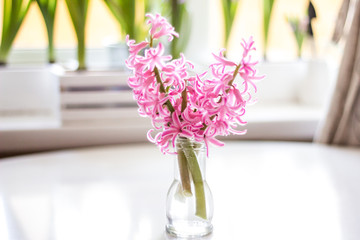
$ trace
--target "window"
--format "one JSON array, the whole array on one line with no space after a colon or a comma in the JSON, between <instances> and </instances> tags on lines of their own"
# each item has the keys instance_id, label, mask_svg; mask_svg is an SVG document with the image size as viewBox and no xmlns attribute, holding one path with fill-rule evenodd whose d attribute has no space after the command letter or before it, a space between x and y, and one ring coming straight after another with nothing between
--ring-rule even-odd
<instances>
[{"instance_id":1,"label":"window","mask_svg":"<svg viewBox=\"0 0 360 240\"><path fill-rule=\"evenodd\" d=\"M269 60L276 61L287 61L296 59L296 43L290 27L286 20L286 16L305 17L308 0L275 0L270 27L269 42ZM223 46L222 27L223 22L220 1L216 0L208 1L188 1L188 7L192 13L192 24L194 28L191 41L187 54L195 58L199 54L191 53L205 45L210 49L205 49L206 52L215 51ZM239 42L243 39L253 35L259 50L262 50L262 0L242 0L239 7L231 36L229 50L230 56L234 57L242 51ZM101 0L92 0L89 4L88 18L86 31L88 48L103 48L105 41L111 39L115 41L119 39L119 26L105 5ZM341 0L313 0L318 16L313 22L317 52L318 56L328 55L329 45ZM13 49L44 49L47 45L46 30L38 7L33 3L13 45ZM59 49L76 47L76 39L66 7L65 1L59 0L56 14L55 29L55 46ZM310 57L309 48L305 42L304 57ZM0 5L0 25L2 22L2 5Z\"/></svg>"}]
</instances>

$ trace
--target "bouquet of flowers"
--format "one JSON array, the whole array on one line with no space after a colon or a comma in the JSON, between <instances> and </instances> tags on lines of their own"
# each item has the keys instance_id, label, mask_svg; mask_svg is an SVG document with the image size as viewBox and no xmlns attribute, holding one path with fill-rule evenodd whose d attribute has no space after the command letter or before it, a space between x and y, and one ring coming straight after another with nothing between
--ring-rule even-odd
<instances>
[{"instance_id":1,"label":"bouquet of flowers","mask_svg":"<svg viewBox=\"0 0 360 240\"><path fill-rule=\"evenodd\" d=\"M256 89L255 82L264 77L258 76L255 69L256 61L252 61L251 52L255 50L254 42L251 37L248 41L242 40L243 54L238 64L223 57L224 48L217 54L213 54L214 62L209 67L209 71L199 74L192 74L194 66L182 53L179 59L172 59L172 56L164 55L164 45L159 41L161 37L167 36L169 42L179 35L166 19L159 15L147 14L148 22L151 26L148 39L139 43L127 38L127 44L129 48L129 56L126 62L127 67L133 71L128 80L129 86L133 89L134 97L139 107L138 111L141 116L150 117L153 128L148 131L148 139L157 145L163 153L171 153L178 154L183 196L191 196L192 192L189 181L193 181L196 199L196 215L202 218L207 219L204 198L204 193L201 174L196 159L196 154L191 147L181 153L171 150L175 148L175 141L178 136L189 143L193 141L205 143L207 151L209 143L219 146L225 145L215 138L219 135L223 136L231 134L245 134L246 130L236 130L237 126L247 124L242 118L245 113L246 106L254 101L252 96ZM158 133L153 135L154 130Z\"/></svg>"}]
</instances>

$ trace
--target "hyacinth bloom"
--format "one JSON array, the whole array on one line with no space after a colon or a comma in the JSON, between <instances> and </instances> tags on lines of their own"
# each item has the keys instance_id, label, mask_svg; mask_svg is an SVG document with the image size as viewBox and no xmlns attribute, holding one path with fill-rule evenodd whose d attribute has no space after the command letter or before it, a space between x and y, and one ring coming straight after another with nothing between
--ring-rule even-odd
<instances>
[{"instance_id":1,"label":"hyacinth bloom","mask_svg":"<svg viewBox=\"0 0 360 240\"><path fill-rule=\"evenodd\" d=\"M152 39L158 39L163 36L167 35L168 37L168 41L172 41L173 40L173 36L179 37L179 33L175 32L175 28L163 17L159 14L154 15L150 14L145 14L147 15L145 16L149 18L146 24L151 24L150 34Z\"/></svg>"},{"instance_id":2,"label":"hyacinth bloom","mask_svg":"<svg viewBox=\"0 0 360 240\"><path fill-rule=\"evenodd\" d=\"M164 56L164 45L160 42L160 38L166 36L170 42L175 37L179 36L165 18L159 15L147 14L148 19L147 23L152 26L149 31L150 40L137 43L127 38L127 43L129 47L129 56L125 63L133 74L128 80L129 86L133 89L134 97L138 104L140 115L151 118L154 129L150 129L148 133L148 140L158 145L163 153L177 153L172 151L177 137L192 139L199 142L204 142L208 152L208 145L224 146L224 144L215 138L219 136L225 136L231 134L246 134L245 130L236 128L247 123L242 119L246 111L246 107L250 102L254 101L250 92L256 92L256 81L264 78L256 75L255 67L257 63L251 60L251 52L255 51L254 42L251 37L248 41L242 40L243 53L237 64L223 56L224 49L217 54L213 54L214 61L209 67L209 71L195 75L189 73L193 66L182 53L179 59L174 59L170 56ZM203 204L198 205L200 215L205 212Z\"/></svg>"}]
</instances>

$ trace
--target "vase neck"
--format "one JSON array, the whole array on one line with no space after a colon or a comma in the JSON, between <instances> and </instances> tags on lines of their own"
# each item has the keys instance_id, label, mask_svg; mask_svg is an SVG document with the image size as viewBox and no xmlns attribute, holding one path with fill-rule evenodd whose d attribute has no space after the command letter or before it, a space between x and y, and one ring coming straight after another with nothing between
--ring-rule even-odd
<instances>
[{"instance_id":1,"label":"vase neck","mask_svg":"<svg viewBox=\"0 0 360 240\"><path fill-rule=\"evenodd\" d=\"M179 136L176 140L176 151L177 153L175 159L175 165L174 163L175 168L174 170L175 172L174 177L175 175L175 179L180 180L180 175L181 167L185 168L184 167L184 163L185 161L185 165L188 169L189 166L187 166L192 161L196 160L197 163L201 172L202 179L205 180L206 178L206 148L204 143L202 142L197 142L191 139L180 137Z\"/></svg>"}]
</instances>

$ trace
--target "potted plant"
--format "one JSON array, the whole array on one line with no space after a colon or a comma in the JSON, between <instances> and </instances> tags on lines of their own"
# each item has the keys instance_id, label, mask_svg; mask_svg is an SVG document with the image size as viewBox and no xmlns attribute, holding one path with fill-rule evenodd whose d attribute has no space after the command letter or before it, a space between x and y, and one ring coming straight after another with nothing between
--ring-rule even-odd
<instances>
[{"instance_id":1,"label":"potted plant","mask_svg":"<svg viewBox=\"0 0 360 240\"><path fill-rule=\"evenodd\" d=\"M269 34L270 24L273 7L275 0L263 0L263 27L264 45L264 58L265 62L267 60L267 56L268 44Z\"/></svg>"},{"instance_id":2,"label":"potted plant","mask_svg":"<svg viewBox=\"0 0 360 240\"><path fill-rule=\"evenodd\" d=\"M286 17L289 27L292 31L296 45L296 59L293 61L287 61L277 62L263 61L259 67L264 74L266 74L268 81L259 83L264 90L260 94L261 99L268 102L272 100L279 102L306 105L313 107L320 106L324 104L328 87L331 80L330 68L325 60L316 58L316 54L314 40L315 36L311 24L311 19L316 18L316 13L314 5L309 1L306 15L302 16L296 16ZM267 43L269 27L270 17L273 7L273 1L264 0L264 7L268 6L266 14L264 11L264 27L265 45L264 60L266 60ZM312 53L310 58L302 58L302 50L304 44L312 44ZM278 86L282 86L280 89Z\"/></svg>"},{"instance_id":3,"label":"potted plant","mask_svg":"<svg viewBox=\"0 0 360 240\"><path fill-rule=\"evenodd\" d=\"M228 49L228 45L231 32L233 24L236 14L238 7L240 1L238 0L235 1L231 0L221 0L223 12L224 22L224 48L227 49Z\"/></svg>"},{"instance_id":4,"label":"potted plant","mask_svg":"<svg viewBox=\"0 0 360 240\"><path fill-rule=\"evenodd\" d=\"M286 17L287 21L290 25L296 41L297 49L297 56L300 60L301 56L302 48L304 40L307 34L307 18L300 19L299 17Z\"/></svg>"},{"instance_id":5,"label":"potted plant","mask_svg":"<svg viewBox=\"0 0 360 240\"><path fill-rule=\"evenodd\" d=\"M145 36L146 32L144 24L143 25L145 11L148 5L147 1L145 0L104 0L104 2L119 24L119 28L123 39L127 33L131 39L135 39L140 40Z\"/></svg>"},{"instance_id":6,"label":"potted plant","mask_svg":"<svg viewBox=\"0 0 360 240\"><path fill-rule=\"evenodd\" d=\"M0 65L5 65L14 40L21 26L30 6L32 0L4 0L3 11L3 18L2 35L0 49Z\"/></svg>"},{"instance_id":7,"label":"potted plant","mask_svg":"<svg viewBox=\"0 0 360 240\"><path fill-rule=\"evenodd\" d=\"M304 104L311 106L324 106L329 89L330 83L334 80L332 76L336 76L336 71L330 68L328 63L324 59L318 58L315 43L315 36L311 21L317 16L315 7L311 1L309 1L306 15L302 17L291 17L287 19L292 29L297 46L297 55L300 62L305 62L307 65L307 74L305 79L300 83L298 98ZM311 55L309 59L302 59L302 50L304 43L309 47Z\"/></svg>"},{"instance_id":8,"label":"potted plant","mask_svg":"<svg viewBox=\"0 0 360 240\"><path fill-rule=\"evenodd\" d=\"M110 41L105 45L108 49L111 67L118 68L122 69L124 66L124 62L128 55L127 45L124 43L125 37L128 34L131 39L142 39L146 34L146 29L144 25L144 16L149 7L149 4L147 0L104 0L105 4L118 23L121 39L120 41Z\"/></svg>"},{"instance_id":9,"label":"potted plant","mask_svg":"<svg viewBox=\"0 0 360 240\"><path fill-rule=\"evenodd\" d=\"M85 49L86 51L85 40L85 30L89 0L76 0L78 1L70 0L65 0L71 19L75 32L77 39L78 46L77 44L78 71L79 70L85 70L86 68L86 56Z\"/></svg>"},{"instance_id":10,"label":"potted plant","mask_svg":"<svg viewBox=\"0 0 360 240\"><path fill-rule=\"evenodd\" d=\"M36 0L37 3L41 11L46 27L47 31L48 43L48 62L50 63L54 63L55 61L55 56L53 39L54 31L54 24L56 8L57 4L57 0Z\"/></svg>"},{"instance_id":11,"label":"potted plant","mask_svg":"<svg viewBox=\"0 0 360 240\"><path fill-rule=\"evenodd\" d=\"M170 17L172 26L174 26L175 30L183 37L181 38L175 38L171 41L170 46L170 51L171 55L175 58L179 58L181 52L184 52L189 41L191 29L190 18L189 13L186 6L186 1L173 0L169 0L167 5L170 5L166 11Z\"/></svg>"},{"instance_id":12,"label":"potted plant","mask_svg":"<svg viewBox=\"0 0 360 240\"><path fill-rule=\"evenodd\" d=\"M59 104L58 82L50 73L47 67L41 66L29 66L25 65L19 66L14 64L8 65L8 59L13 43L31 5L32 0L4 0L2 32L2 36L0 48L0 65L4 65L0 69L0 116L2 128L10 129L29 128L51 126L58 126Z\"/></svg>"},{"instance_id":13,"label":"potted plant","mask_svg":"<svg viewBox=\"0 0 360 240\"><path fill-rule=\"evenodd\" d=\"M77 71L70 71L58 66L54 67L52 72L59 80L61 92L60 93L61 119L63 125L81 126L111 124L121 124L119 120L122 116L129 114L129 106L128 102L132 101L131 92L126 83L128 73L123 71L114 71L107 69L87 69L85 62L85 31L86 19L89 2L89 0L66 0L66 2L78 40L78 56L79 66ZM118 17L119 21L129 27L134 35L138 30L134 26L135 17L129 19L126 17L131 17L135 12L135 5L134 1L106 1L114 12L126 14ZM136 108L134 108L134 114L136 114Z\"/></svg>"},{"instance_id":14,"label":"potted plant","mask_svg":"<svg viewBox=\"0 0 360 240\"><path fill-rule=\"evenodd\" d=\"M263 15L262 13L263 21L263 60L258 68L267 76L268 81L260 82L259 85L261 85L263 90L260 94L261 99L267 102L273 101L275 102L294 103L298 102L298 90L301 83L307 76L307 67L306 63L297 61L289 61L273 62L269 61L268 56L269 37L271 18L273 11L275 0L263 0ZM281 88L277 86L282 86Z\"/></svg>"}]
</instances>

